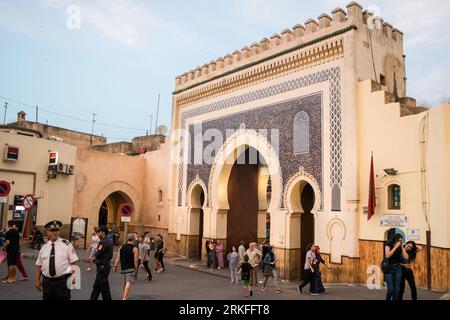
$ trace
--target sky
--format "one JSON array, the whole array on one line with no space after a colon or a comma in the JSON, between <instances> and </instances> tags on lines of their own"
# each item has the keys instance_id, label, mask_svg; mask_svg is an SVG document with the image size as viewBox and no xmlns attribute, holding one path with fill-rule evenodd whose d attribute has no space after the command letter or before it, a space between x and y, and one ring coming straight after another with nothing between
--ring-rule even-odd
<instances>
[{"instance_id":1,"label":"sky","mask_svg":"<svg viewBox=\"0 0 450 320\"><path fill-rule=\"evenodd\" d=\"M109 142L131 139L135 136L145 135L151 124L154 132L158 98L160 93L160 106L157 124L170 127L172 99L176 76L285 29L319 16L322 12L329 13L338 6L344 8L349 1L264 0L232 0L224 1L202 0L183 1L179 0L162 1L136 0L0 0L0 121L3 121L5 98L9 99L5 122L14 122L20 110L26 111L28 120L35 121L35 105L39 106L39 122L91 133L92 114L96 113L95 134L107 136ZM408 95L434 106L444 96L450 96L450 0L360 0L360 4L368 8L405 33L405 52L407 61Z\"/></svg>"}]
</instances>

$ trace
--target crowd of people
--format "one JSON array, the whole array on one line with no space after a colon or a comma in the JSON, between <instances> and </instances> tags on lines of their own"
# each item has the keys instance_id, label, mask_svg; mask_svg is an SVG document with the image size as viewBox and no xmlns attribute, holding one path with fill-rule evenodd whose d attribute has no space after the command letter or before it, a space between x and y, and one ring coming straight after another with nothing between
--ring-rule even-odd
<instances>
[{"instance_id":1,"label":"crowd of people","mask_svg":"<svg viewBox=\"0 0 450 320\"><path fill-rule=\"evenodd\" d=\"M262 292L267 292L268 279L272 278L276 294L281 292L276 268L279 261L272 246L266 241L260 244L251 241L246 248L244 241L240 241L239 247L233 246L225 256L223 243L219 240L208 240L205 245L208 269L225 269L225 257L228 264L231 284L242 284L245 298L253 295L253 289L258 288ZM38 246L40 249L37 261L39 279L36 277L36 288L43 291L43 299L70 298L70 290L66 288L66 280L72 275L66 271L79 259L69 241L60 238L59 234L62 223L53 220L46 225L48 239L47 243L38 229L33 232L32 248ZM116 273L119 269L123 277L123 299L127 300L133 285L138 279L139 269L143 270L147 281L153 281L152 264L156 273L165 272L164 259L167 247L160 233L154 239L148 231L140 236L137 232L126 235L126 243L119 247L113 268ZM408 282L413 300L417 300L417 293L412 266L421 248L413 241L403 242L403 237L396 233L385 245L381 267L387 287L386 300L402 300L406 282ZM97 300L101 294L103 300L111 300L111 295L108 279L112 267L111 262L113 258L115 239L111 237L111 230L104 225L93 229L90 247L86 250L90 251L87 271L91 271L94 263L97 272L91 295L91 300ZM16 280L16 268L22 275L21 282L29 279L24 267L21 249L21 238L18 228L12 221L8 221L8 230L0 234L0 262L7 261L8 275L2 279L2 283L13 284ZM303 279L297 288L300 294L308 283L310 295L318 295L325 292L321 277L320 265L327 265L321 255L319 245L311 243L307 246L304 267ZM262 274L262 279L258 281L258 274ZM60 265L55 264L56 259Z\"/></svg>"}]
</instances>

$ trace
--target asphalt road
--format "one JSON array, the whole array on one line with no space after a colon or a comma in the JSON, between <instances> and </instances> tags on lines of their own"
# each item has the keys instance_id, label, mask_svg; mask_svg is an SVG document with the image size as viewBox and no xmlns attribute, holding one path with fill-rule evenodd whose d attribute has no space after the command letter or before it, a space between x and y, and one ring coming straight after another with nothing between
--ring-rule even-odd
<instances>
[{"instance_id":1,"label":"asphalt road","mask_svg":"<svg viewBox=\"0 0 450 320\"><path fill-rule=\"evenodd\" d=\"M245 300L252 299L263 300L267 299L274 300L278 299L301 300L383 300L386 290L370 290L362 286L327 286L327 293L317 296L312 296L307 293L299 294L294 283L282 283L283 293L276 294L270 278L267 292L263 293L256 289L252 298L245 298L241 287L235 284L231 285L226 278L174 265L168 260L166 264L167 271L160 274L154 275L154 280L150 282L146 281L142 269L140 269L139 280L135 283L129 299L140 300L178 299L185 300ZM26 269L30 277L29 281L18 281L14 284L0 284L0 300L28 300L41 299L41 293L34 288L34 260L24 259ZM87 263L81 261L79 265L82 271L81 284L81 290L72 290L72 300L84 300L89 299L95 276L95 271L86 271ZM122 277L120 273L110 273L110 284L113 300L121 300ZM437 300L444 294L419 289L419 300ZM4 275L6 271L6 264L1 264L0 269L0 274ZM408 288L404 299L410 299Z\"/></svg>"}]
</instances>

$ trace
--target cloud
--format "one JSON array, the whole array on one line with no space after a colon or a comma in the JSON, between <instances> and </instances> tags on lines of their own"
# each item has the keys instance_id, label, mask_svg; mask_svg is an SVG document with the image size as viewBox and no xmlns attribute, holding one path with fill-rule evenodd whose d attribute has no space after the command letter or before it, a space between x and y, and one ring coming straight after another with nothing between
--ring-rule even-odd
<instances>
[{"instance_id":1,"label":"cloud","mask_svg":"<svg viewBox=\"0 0 450 320\"><path fill-rule=\"evenodd\" d=\"M426 102L427 104L434 105L439 104L440 100L443 96L450 96L448 85L450 82L450 76L447 71L449 66L435 66L429 72L428 70L426 74L420 75L410 85L410 89L408 95L415 97L418 101L420 103Z\"/></svg>"},{"instance_id":2,"label":"cloud","mask_svg":"<svg viewBox=\"0 0 450 320\"><path fill-rule=\"evenodd\" d=\"M93 1L81 0L76 5L80 6L81 22L81 28L89 28L105 37L121 45L133 48L151 48L153 44L163 37L176 41L181 42L189 41L192 37L190 33L180 27L175 23L165 19L152 12L148 7L137 4L132 0L97 0ZM66 0L41 0L41 5L49 8L61 10L66 10L72 3Z\"/></svg>"}]
</instances>

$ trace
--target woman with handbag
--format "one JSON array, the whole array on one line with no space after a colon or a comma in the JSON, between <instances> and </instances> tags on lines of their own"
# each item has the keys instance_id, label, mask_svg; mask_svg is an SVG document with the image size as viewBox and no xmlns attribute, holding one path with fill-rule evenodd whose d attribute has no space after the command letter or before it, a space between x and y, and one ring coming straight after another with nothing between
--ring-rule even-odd
<instances>
[{"instance_id":1,"label":"woman with handbag","mask_svg":"<svg viewBox=\"0 0 450 320\"><path fill-rule=\"evenodd\" d=\"M271 245L269 251L265 256L263 262L263 274L265 278L262 287L259 291L266 292L266 288L267 282L270 276L272 276L276 290L277 293L281 293L281 290L278 284L278 279L276 270L275 265L278 260L277 260L272 246Z\"/></svg>"},{"instance_id":2,"label":"woman with handbag","mask_svg":"<svg viewBox=\"0 0 450 320\"><path fill-rule=\"evenodd\" d=\"M387 287L386 300L398 300L400 289L401 280L402 274L402 266L401 268L402 259L408 259L408 255L403 246L403 237L399 234L395 234L391 240L385 245L385 259L383 262L382 268L385 276L384 276Z\"/></svg>"}]
</instances>

